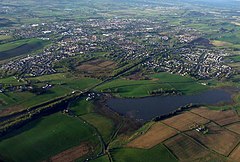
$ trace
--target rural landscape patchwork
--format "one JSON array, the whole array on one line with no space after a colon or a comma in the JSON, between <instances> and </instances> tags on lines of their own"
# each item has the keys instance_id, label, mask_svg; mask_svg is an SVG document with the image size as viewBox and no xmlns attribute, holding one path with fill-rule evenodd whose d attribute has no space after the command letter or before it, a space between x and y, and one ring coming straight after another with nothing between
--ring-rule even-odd
<instances>
[{"instance_id":1,"label":"rural landscape patchwork","mask_svg":"<svg viewBox=\"0 0 240 162\"><path fill-rule=\"evenodd\" d=\"M0 161L11 162L132 162L240 162L240 0L39 0L0 0Z\"/></svg>"}]
</instances>

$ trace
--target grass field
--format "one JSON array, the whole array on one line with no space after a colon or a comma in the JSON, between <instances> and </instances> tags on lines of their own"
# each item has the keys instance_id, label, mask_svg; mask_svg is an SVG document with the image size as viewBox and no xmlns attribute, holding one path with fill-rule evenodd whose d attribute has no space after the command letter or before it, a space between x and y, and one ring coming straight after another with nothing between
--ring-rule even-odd
<instances>
[{"instance_id":1,"label":"grass field","mask_svg":"<svg viewBox=\"0 0 240 162\"><path fill-rule=\"evenodd\" d=\"M5 93L0 93L0 111L2 108L2 110L8 107L13 106L21 107L22 105L19 104L22 102L24 102L31 98L33 98L35 95L33 93L27 92L7 92ZM31 102L35 102L37 101L33 101Z\"/></svg>"},{"instance_id":2,"label":"grass field","mask_svg":"<svg viewBox=\"0 0 240 162\"><path fill-rule=\"evenodd\" d=\"M90 101L86 101L85 98L83 99L73 103L70 108L73 112L74 114L79 116L87 114L94 112L94 106Z\"/></svg>"},{"instance_id":3,"label":"grass field","mask_svg":"<svg viewBox=\"0 0 240 162\"><path fill-rule=\"evenodd\" d=\"M8 43L7 43L0 45L0 60L8 59L9 58L30 53L36 50L41 48L48 43L48 41L44 41L39 39L23 39L25 40L20 40Z\"/></svg>"},{"instance_id":4,"label":"grass field","mask_svg":"<svg viewBox=\"0 0 240 162\"><path fill-rule=\"evenodd\" d=\"M0 84L4 84L16 86L14 85L21 85L26 83L26 82L21 80L21 81L13 77L9 77L5 78L1 78L0 80Z\"/></svg>"},{"instance_id":5,"label":"grass field","mask_svg":"<svg viewBox=\"0 0 240 162\"><path fill-rule=\"evenodd\" d=\"M6 35L0 35L0 42L6 40L8 40L12 38L12 36Z\"/></svg>"},{"instance_id":6,"label":"grass field","mask_svg":"<svg viewBox=\"0 0 240 162\"><path fill-rule=\"evenodd\" d=\"M235 56L231 57L232 60L236 62L240 62L240 55Z\"/></svg>"},{"instance_id":7,"label":"grass field","mask_svg":"<svg viewBox=\"0 0 240 162\"><path fill-rule=\"evenodd\" d=\"M21 161L25 162L30 161L40 161L45 160L59 153L72 147L80 145L82 142L86 142L94 144L98 143L98 138L95 133L93 129L77 118L70 117L61 113L57 113L37 120L30 123L20 129L15 131L10 137L2 140L0 144L0 157L3 157L3 160L8 161Z\"/></svg>"},{"instance_id":8,"label":"grass field","mask_svg":"<svg viewBox=\"0 0 240 162\"><path fill-rule=\"evenodd\" d=\"M53 99L59 97L63 96L70 93L75 90L83 90L92 86L100 82L99 80L91 78L76 78L71 76L67 76L67 75L63 77L62 74L55 74L51 75L43 76L39 77L33 78L28 79L32 81L39 82L53 84L53 87L50 89L46 91L48 92L38 95L27 91L25 92L8 92L4 94L0 94L1 98L0 99L0 109L6 109L10 108L10 110L12 106L17 105L18 108L22 107L23 108L34 106Z\"/></svg>"},{"instance_id":9,"label":"grass field","mask_svg":"<svg viewBox=\"0 0 240 162\"><path fill-rule=\"evenodd\" d=\"M214 46L219 47L227 47L233 45L232 43L222 41L216 40L215 40L211 42Z\"/></svg>"},{"instance_id":10,"label":"grass field","mask_svg":"<svg viewBox=\"0 0 240 162\"><path fill-rule=\"evenodd\" d=\"M51 83L56 83L54 84L61 83L60 81L63 80L63 81L67 80L68 74L62 73L58 73L54 74L46 75L35 77L33 77L27 78L32 81L46 82L51 81Z\"/></svg>"},{"instance_id":11,"label":"grass field","mask_svg":"<svg viewBox=\"0 0 240 162\"><path fill-rule=\"evenodd\" d=\"M105 142L108 142L111 136L114 129L114 125L113 121L104 116L99 114L94 111L94 104L90 101L86 101L85 98L84 98L77 101L70 106L70 110L74 112L73 113L89 123L93 126L98 130L102 137Z\"/></svg>"},{"instance_id":12,"label":"grass field","mask_svg":"<svg viewBox=\"0 0 240 162\"><path fill-rule=\"evenodd\" d=\"M99 114L95 113L88 113L90 114L82 115L81 118L85 120L96 128L99 132L103 138L104 141L107 142L108 142L111 136L114 129L114 123L109 119Z\"/></svg>"},{"instance_id":13,"label":"grass field","mask_svg":"<svg viewBox=\"0 0 240 162\"><path fill-rule=\"evenodd\" d=\"M104 156L102 156L96 159L91 161L92 162L109 162L108 156L106 155Z\"/></svg>"},{"instance_id":14,"label":"grass field","mask_svg":"<svg viewBox=\"0 0 240 162\"><path fill-rule=\"evenodd\" d=\"M228 34L224 34L224 36L223 36L219 39L220 41L229 42L235 44L239 44L240 36L240 34L239 33L235 34L237 33L232 33Z\"/></svg>"},{"instance_id":15,"label":"grass field","mask_svg":"<svg viewBox=\"0 0 240 162\"><path fill-rule=\"evenodd\" d=\"M110 82L100 86L96 88L96 90L104 92L108 92L112 93L117 96L124 97L142 97L149 96L151 91L158 90L158 89L169 90L176 89L174 90L180 91L184 94L192 94L201 91L205 90L209 87L202 85L195 80L191 78L173 74L165 73L158 73L160 74L151 75L149 80L134 80L120 79L114 80Z\"/></svg>"},{"instance_id":16,"label":"grass field","mask_svg":"<svg viewBox=\"0 0 240 162\"><path fill-rule=\"evenodd\" d=\"M59 73L55 74L47 75L42 76L29 78L29 80L36 82L41 82L45 83L61 85L63 87L65 87L74 90L83 90L86 88L88 88L100 82L100 80L92 78L86 77L76 77L71 74L65 73Z\"/></svg>"},{"instance_id":17,"label":"grass field","mask_svg":"<svg viewBox=\"0 0 240 162\"><path fill-rule=\"evenodd\" d=\"M128 148L120 148L111 150L111 153L113 157L113 160L117 162L124 162L128 161L133 162L171 162L175 162L177 161L173 155L161 144L158 145L150 149L146 149Z\"/></svg>"}]
</instances>

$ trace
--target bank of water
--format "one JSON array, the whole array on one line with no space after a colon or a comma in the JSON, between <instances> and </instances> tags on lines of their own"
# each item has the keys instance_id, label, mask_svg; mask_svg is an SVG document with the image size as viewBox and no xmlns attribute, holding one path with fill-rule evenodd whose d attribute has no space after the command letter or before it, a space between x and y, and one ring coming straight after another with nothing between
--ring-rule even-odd
<instances>
[{"instance_id":1,"label":"bank of water","mask_svg":"<svg viewBox=\"0 0 240 162\"><path fill-rule=\"evenodd\" d=\"M216 89L212 89L214 90L209 90L204 92L192 95L182 96L157 96L142 98L128 99L116 98L112 98L107 101L107 105L112 109L120 114L130 117L145 121L150 120L155 117L167 114L173 111L182 106L184 106L188 104L197 104L201 105L206 104L210 104L210 105L222 103L231 103L232 101L231 97L231 93L228 92L224 90Z\"/></svg>"}]
</instances>

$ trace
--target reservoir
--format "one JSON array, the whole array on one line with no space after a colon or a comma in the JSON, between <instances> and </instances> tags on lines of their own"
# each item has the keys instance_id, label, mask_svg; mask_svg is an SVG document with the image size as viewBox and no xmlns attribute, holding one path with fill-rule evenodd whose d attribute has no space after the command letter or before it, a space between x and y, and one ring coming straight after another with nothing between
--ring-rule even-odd
<instances>
[{"instance_id":1,"label":"reservoir","mask_svg":"<svg viewBox=\"0 0 240 162\"><path fill-rule=\"evenodd\" d=\"M136 119L145 121L153 119L154 117L170 113L171 112L182 106L184 106L191 103L194 104L209 104L211 105L221 103L231 103L232 99L231 98L231 94L223 90L217 89L213 89L215 90L210 90L200 93L192 95L174 96L157 96L142 98L128 99L116 98L112 98L107 101L107 105L112 109L120 114Z\"/></svg>"}]
</instances>

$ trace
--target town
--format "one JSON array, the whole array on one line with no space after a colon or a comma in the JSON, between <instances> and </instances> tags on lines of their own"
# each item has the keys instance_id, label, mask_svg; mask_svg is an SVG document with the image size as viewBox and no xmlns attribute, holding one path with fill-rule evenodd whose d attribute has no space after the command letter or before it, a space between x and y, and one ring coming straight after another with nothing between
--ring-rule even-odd
<instances>
[{"instance_id":1,"label":"town","mask_svg":"<svg viewBox=\"0 0 240 162\"><path fill-rule=\"evenodd\" d=\"M82 57L93 57L93 53L105 52L104 57L121 62L132 60L139 60L148 58L146 62L142 63L143 67L157 71L165 71L195 77L199 79L222 78L227 78L233 75L234 72L232 68L224 64L224 57L229 56L228 51L207 47L199 47L191 44L191 42L201 37L203 34L195 29L170 25L166 22L158 22L154 20L142 19L90 19L81 23L73 22L56 22L51 24L45 23L22 26L17 29L4 31L9 34L13 34L16 38L36 38L53 42L50 47L46 47L43 51L35 55L31 55L10 61L2 65L0 69L6 73L14 74L21 77L32 76L38 76L48 74L52 74L57 72L54 67L54 63L64 59L78 55Z\"/></svg>"}]
</instances>

